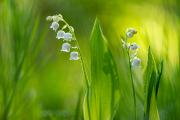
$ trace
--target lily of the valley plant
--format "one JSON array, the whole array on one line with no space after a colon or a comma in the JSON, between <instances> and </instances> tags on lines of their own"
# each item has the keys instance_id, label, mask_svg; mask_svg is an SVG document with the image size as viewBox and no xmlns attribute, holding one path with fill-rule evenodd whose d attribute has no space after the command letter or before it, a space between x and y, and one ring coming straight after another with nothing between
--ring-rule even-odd
<instances>
[{"instance_id":1,"label":"lily of the valley plant","mask_svg":"<svg viewBox=\"0 0 180 120\"><path fill-rule=\"evenodd\" d=\"M75 36L73 27L71 26L64 20L62 15L60 14L58 15L49 16L45 19L48 21L52 22L50 26L50 30L51 29L55 31L57 35L56 36L57 39L63 41L62 45L60 49L60 51L68 53L70 53L70 55L69 59L72 60L78 60L80 59L79 54L79 46ZM61 25L63 26L60 26Z\"/></svg>"},{"instance_id":2,"label":"lily of the valley plant","mask_svg":"<svg viewBox=\"0 0 180 120\"><path fill-rule=\"evenodd\" d=\"M124 40L122 37L121 41L122 41L123 48L127 50L129 59L132 67L139 67L141 63L141 59L139 57L138 59L137 53L139 48L139 44L138 46L135 42L129 43L128 40L134 36L137 32L136 29L132 28L128 28L126 32L126 35Z\"/></svg>"},{"instance_id":3,"label":"lily of the valley plant","mask_svg":"<svg viewBox=\"0 0 180 120\"><path fill-rule=\"evenodd\" d=\"M133 90L134 106L134 112L135 110L134 116L135 120L136 120L136 98L135 87L133 78L132 69L133 68L135 68L140 67L141 63L141 59L137 56L138 48L139 50L139 44L138 46L135 42L129 43L128 40L134 36L137 32L137 30L133 28L128 28L126 31L126 36L123 38L121 38L122 43L123 47L127 53L128 57L129 66L130 74L131 81Z\"/></svg>"}]
</instances>

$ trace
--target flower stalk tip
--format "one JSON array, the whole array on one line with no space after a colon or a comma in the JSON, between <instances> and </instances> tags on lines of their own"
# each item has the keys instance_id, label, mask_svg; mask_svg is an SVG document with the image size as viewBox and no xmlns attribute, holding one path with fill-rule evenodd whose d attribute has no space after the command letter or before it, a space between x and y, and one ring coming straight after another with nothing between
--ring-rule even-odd
<instances>
[{"instance_id":1,"label":"flower stalk tip","mask_svg":"<svg viewBox=\"0 0 180 120\"><path fill-rule=\"evenodd\" d=\"M60 51L68 53L70 52L70 60L79 60L80 56L79 58L79 46L77 41L75 37L74 28L71 26L64 20L62 15L60 14L58 15L48 16L47 15L46 20L52 22L50 26L50 29L54 30L56 32L58 29L58 32L56 34L56 38L63 41L61 48L61 50ZM59 23L64 24L63 27L60 27ZM75 40L75 42L70 42L73 40ZM73 49L75 50L71 52L71 49Z\"/></svg>"},{"instance_id":2,"label":"flower stalk tip","mask_svg":"<svg viewBox=\"0 0 180 120\"><path fill-rule=\"evenodd\" d=\"M128 39L133 37L137 32L137 30L133 28L128 28L126 31L126 39L124 40L125 39L121 39L122 44L123 48L127 50L131 64L132 67L135 67L140 66L141 62L141 60L139 57L138 59L137 52L140 47L138 47L140 46L135 43L136 42L128 43Z\"/></svg>"}]
</instances>

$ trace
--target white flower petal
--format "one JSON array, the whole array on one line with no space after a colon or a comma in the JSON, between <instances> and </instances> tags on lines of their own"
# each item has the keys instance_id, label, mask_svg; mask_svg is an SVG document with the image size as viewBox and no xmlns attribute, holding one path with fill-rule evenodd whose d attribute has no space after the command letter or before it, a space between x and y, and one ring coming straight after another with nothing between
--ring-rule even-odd
<instances>
[{"instance_id":1,"label":"white flower petal","mask_svg":"<svg viewBox=\"0 0 180 120\"><path fill-rule=\"evenodd\" d=\"M132 50L136 50L140 47L134 42L130 44L129 49Z\"/></svg>"},{"instance_id":2,"label":"white flower petal","mask_svg":"<svg viewBox=\"0 0 180 120\"><path fill-rule=\"evenodd\" d=\"M135 57L131 62L132 67L136 67L140 66L141 62L141 59L137 57Z\"/></svg>"},{"instance_id":3,"label":"white flower petal","mask_svg":"<svg viewBox=\"0 0 180 120\"><path fill-rule=\"evenodd\" d=\"M52 22L51 26L49 27L55 31L59 28L59 24L56 22Z\"/></svg>"},{"instance_id":4,"label":"white flower petal","mask_svg":"<svg viewBox=\"0 0 180 120\"><path fill-rule=\"evenodd\" d=\"M63 43L62 46L61 51L66 52L70 52L71 44L67 43Z\"/></svg>"},{"instance_id":5,"label":"white flower petal","mask_svg":"<svg viewBox=\"0 0 180 120\"><path fill-rule=\"evenodd\" d=\"M137 33L137 30L133 28L128 28L126 31L126 35L128 38L132 38L134 35L135 34Z\"/></svg>"},{"instance_id":6,"label":"white flower petal","mask_svg":"<svg viewBox=\"0 0 180 120\"><path fill-rule=\"evenodd\" d=\"M61 39L62 38L63 40L65 32L61 30L60 29L57 33L57 34L56 38L59 39Z\"/></svg>"},{"instance_id":7,"label":"white flower petal","mask_svg":"<svg viewBox=\"0 0 180 120\"><path fill-rule=\"evenodd\" d=\"M78 52L71 52L70 55L70 60L79 60L79 57Z\"/></svg>"},{"instance_id":8,"label":"white flower petal","mask_svg":"<svg viewBox=\"0 0 180 120\"><path fill-rule=\"evenodd\" d=\"M69 33L65 33L64 36L64 40L71 40L72 38L72 34L68 32Z\"/></svg>"}]
</instances>

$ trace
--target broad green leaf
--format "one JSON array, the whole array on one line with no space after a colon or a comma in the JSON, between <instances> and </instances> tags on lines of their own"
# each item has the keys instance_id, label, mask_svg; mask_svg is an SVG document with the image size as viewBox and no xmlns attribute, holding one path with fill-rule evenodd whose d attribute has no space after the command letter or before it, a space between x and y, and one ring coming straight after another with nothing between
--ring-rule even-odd
<instances>
[{"instance_id":1,"label":"broad green leaf","mask_svg":"<svg viewBox=\"0 0 180 120\"><path fill-rule=\"evenodd\" d=\"M112 115L114 111L116 102L114 101L118 101L118 97L116 97L115 93L118 89L118 84L115 82L118 81L118 74L114 60L112 55L109 49L108 50L107 42L102 32L98 19L96 19L92 32L91 37L91 75L90 86L88 87L86 95L84 101L84 118L87 120L108 120L112 118Z\"/></svg>"}]
</instances>

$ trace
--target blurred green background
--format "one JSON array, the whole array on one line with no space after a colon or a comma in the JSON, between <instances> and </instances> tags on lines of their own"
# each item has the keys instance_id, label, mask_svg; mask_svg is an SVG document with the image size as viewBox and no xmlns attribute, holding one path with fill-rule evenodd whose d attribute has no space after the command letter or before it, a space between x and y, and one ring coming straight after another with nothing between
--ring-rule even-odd
<instances>
[{"instance_id":1,"label":"blurred green background","mask_svg":"<svg viewBox=\"0 0 180 120\"><path fill-rule=\"evenodd\" d=\"M18 119L16 120L57 119L72 120L76 110L79 97L83 98L83 95L85 87L83 72L79 61L69 61L69 55L60 52L61 44L56 38L56 34L49 29L50 24L46 20L46 16L57 14L61 13L66 20L74 27L76 35L81 47L82 54L86 61L90 63L89 39L93 24L96 17L100 19L104 34L108 40L115 56L116 61L119 66L119 69L123 71L125 67L122 62L123 57L120 52L121 48L119 43L120 37L128 27L133 27L137 29L138 33L133 40L137 42L141 47L139 51L139 55L142 60L142 67L143 71L147 60L147 51L149 44L158 60L163 59L165 60L165 74L162 88L160 84L160 96L159 109L160 117L164 120L170 120L173 115L175 120L180 112L179 92L180 88L179 68L180 48L180 1L178 0L94 0L17 0L0 0L0 49L1 54L0 67L1 83L0 96L4 95L3 90L7 91L7 95L12 94L13 89L13 85L11 76L15 76L20 81L17 86L18 89L14 99L12 107L9 111L10 120ZM4 110L4 103L3 97L0 97L0 115L3 116ZM18 74L19 66L20 64L22 71ZM21 67L21 58L25 59ZM125 72L122 72L122 80L125 75ZM7 97L8 102L12 97ZM14 74L13 70L18 70ZM5 120L5 116L0 119ZM83 91L81 97L80 95L81 91ZM126 93L126 89L122 92Z\"/></svg>"}]
</instances>

